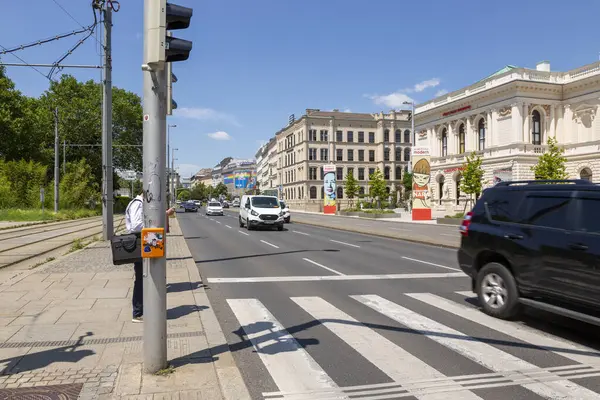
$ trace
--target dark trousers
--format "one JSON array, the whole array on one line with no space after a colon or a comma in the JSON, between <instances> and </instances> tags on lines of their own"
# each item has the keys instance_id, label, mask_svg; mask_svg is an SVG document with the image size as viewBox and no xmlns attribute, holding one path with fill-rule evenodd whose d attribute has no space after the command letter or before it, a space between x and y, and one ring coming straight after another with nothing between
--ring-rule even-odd
<instances>
[{"instance_id":1,"label":"dark trousers","mask_svg":"<svg viewBox=\"0 0 600 400\"><path fill-rule=\"evenodd\" d=\"M143 316L143 262L134 262L135 277L132 300L133 312L133 316L134 318Z\"/></svg>"}]
</instances>

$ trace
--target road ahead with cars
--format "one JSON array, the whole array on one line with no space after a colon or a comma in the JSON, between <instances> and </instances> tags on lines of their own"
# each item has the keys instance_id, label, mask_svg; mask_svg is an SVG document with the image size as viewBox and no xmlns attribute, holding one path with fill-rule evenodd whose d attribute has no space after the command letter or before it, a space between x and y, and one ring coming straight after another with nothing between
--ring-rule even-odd
<instances>
[{"instance_id":1,"label":"road ahead with cars","mask_svg":"<svg viewBox=\"0 0 600 400\"><path fill-rule=\"evenodd\" d=\"M518 320L506 321L489 317L479 310L476 298L470 291L470 280L458 269L456 250L297 223L292 210L292 223L284 225L284 231L239 228L237 209L229 209L221 216L206 216L202 213L177 213L185 238L199 269L212 305L237 363L254 399L435 399L600 399L600 349L597 328L530 310Z\"/></svg>"}]
</instances>

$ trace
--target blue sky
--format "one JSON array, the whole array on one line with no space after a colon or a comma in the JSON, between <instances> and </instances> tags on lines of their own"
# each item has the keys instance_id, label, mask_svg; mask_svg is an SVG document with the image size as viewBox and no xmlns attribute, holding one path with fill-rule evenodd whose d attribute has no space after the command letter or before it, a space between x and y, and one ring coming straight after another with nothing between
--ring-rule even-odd
<instances>
[{"instance_id":1,"label":"blue sky","mask_svg":"<svg viewBox=\"0 0 600 400\"><path fill-rule=\"evenodd\" d=\"M384 0L219 0L207 1L177 0L176 4L194 7L191 27L174 35L194 41L194 48L189 61L173 64L178 79L173 92L180 109L168 121L178 126L172 130L172 144L179 149L176 156L183 176L201 167L212 166L226 156L245 158L253 157L258 146L286 124L289 114L301 115L306 108L351 110L357 112L375 112L397 107L407 96L418 102L427 101L441 91L452 91L475 82L508 64L532 67L540 60L550 60L552 70L566 70L597 61L600 53L600 32L597 27L600 4L599 0L578 0L576 6L557 0L506 0L498 2L475 0L422 0L418 1ZM89 0L22 0L3 2L0 45L10 47L76 29L93 21ZM121 0L121 10L113 15L113 84L141 94L143 0ZM48 81L31 68L9 67L7 72L24 94L36 96L48 88ZM17 53L29 63L52 63L75 42L70 38ZM100 46L93 37L66 60L72 64L100 64ZM99 70L64 70L82 80L100 78ZM78 22L70 18L56 3L62 5ZM5 62L20 62L7 54Z\"/></svg>"}]
</instances>

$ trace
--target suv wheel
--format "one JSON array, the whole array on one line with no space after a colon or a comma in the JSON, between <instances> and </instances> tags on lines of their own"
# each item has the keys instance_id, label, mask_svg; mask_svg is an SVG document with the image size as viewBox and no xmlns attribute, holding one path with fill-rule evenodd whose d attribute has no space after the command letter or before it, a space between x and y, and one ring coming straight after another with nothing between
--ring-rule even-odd
<instances>
[{"instance_id":1,"label":"suv wheel","mask_svg":"<svg viewBox=\"0 0 600 400\"><path fill-rule=\"evenodd\" d=\"M242 221L241 216L238 217L239 221L239 227L242 228L244 227L244 225Z\"/></svg>"},{"instance_id":2,"label":"suv wheel","mask_svg":"<svg viewBox=\"0 0 600 400\"><path fill-rule=\"evenodd\" d=\"M511 273L504 265L494 262L485 265L478 273L476 285L476 289L481 306L486 314L503 319L509 319L515 316L519 310L519 297L515 279Z\"/></svg>"}]
</instances>

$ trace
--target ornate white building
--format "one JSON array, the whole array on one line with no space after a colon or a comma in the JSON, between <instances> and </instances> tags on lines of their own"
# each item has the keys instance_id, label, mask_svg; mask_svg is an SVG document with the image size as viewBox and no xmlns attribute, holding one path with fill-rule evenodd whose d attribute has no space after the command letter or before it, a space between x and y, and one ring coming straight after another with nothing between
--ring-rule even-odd
<instances>
[{"instance_id":1,"label":"ornate white building","mask_svg":"<svg viewBox=\"0 0 600 400\"><path fill-rule=\"evenodd\" d=\"M435 214L452 214L464 211L466 198L459 188L462 166L467 155L474 151L482 156L484 172L484 188L500 180L522 180L535 178L531 168L546 150L547 139L553 136L564 149L567 160L567 170L571 178L581 178L600 182L600 119L595 118L600 102L600 61L566 72L551 72L549 62L540 62L535 69L508 66L483 80L465 88L449 93L417 106L415 111L416 117L417 146L431 146L431 174L432 206Z\"/></svg>"}]
</instances>

